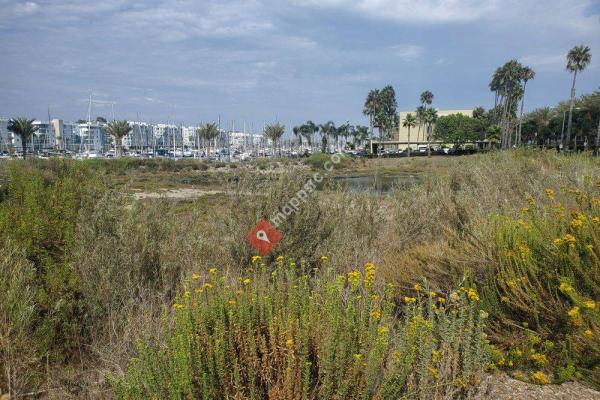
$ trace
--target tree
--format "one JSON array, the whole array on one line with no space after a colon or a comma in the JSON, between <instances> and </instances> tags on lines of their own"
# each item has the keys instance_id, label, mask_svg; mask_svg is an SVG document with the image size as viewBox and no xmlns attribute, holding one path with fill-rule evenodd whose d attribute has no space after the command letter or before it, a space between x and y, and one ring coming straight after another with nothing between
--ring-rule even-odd
<instances>
[{"instance_id":1,"label":"tree","mask_svg":"<svg viewBox=\"0 0 600 400\"><path fill-rule=\"evenodd\" d=\"M298 139L299 143L299 150L302 146L302 126L294 126L292 129L292 131L295 137Z\"/></svg>"},{"instance_id":2,"label":"tree","mask_svg":"<svg viewBox=\"0 0 600 400\"><path fill-rule=\"evenodd\" d=\"M266 137L272 141L273 151L273 156L274 156L279 143L280 139L283 135L285 131L285 126L279 123L273 123L275 124L270 124L265 127L264 134Z\"/></svg>"},{"instance_id":3,"label":"tree","mask_svg":"<svg viewBox=\"0 0 600 400\"><path fill-rule=\"evenodd\" d=\"M428 157L431 157L431 144L432 130L432 126L436 121L438 117L437 115L437 111L436 110L432 108L428 108L425 113L425 115L424 120L427 125L427 140L428 144L427 147L427 151Z\"/></svg>"},{"instance_id":4,"label":"tree","mask_svg":"<svg viewBox=\"0 0 600 400\"><path fill-rule=\"evenodd\" d=\"M572 115L575 102L575 88L577 73L584 70L591 61L591 56L590 47L579 45L572 48L567 55L567 63L566 68L568 71L573 73L573 79L571 91L571 96L569 109L569 113L566 137L566 149L570 149L571 139Z\"/></svg>"},{"instance_id":5,"label":"tree","mask_svg":"<svg viewBox=\"0 0 600 400\"><path fill-rule=\"evenodd\" d=\"M435 125L434 135L436 139L441 140L447 143L453 143L455 147L459 147L464 143L477 140L478 136L477 127L478 129L478 121L474 118L461 114L451 114L451 115L439 117L436 122Z\"/></svg>"},{"instance_id":6,"label":"tree","mask_svg":"<svg viewBox=\"0 0 600 400\"><path fill-rule=\"evenodd\" d=\"M359 146L363 143L361 142L368 140L369 136L369 128L365 126L358 126L353 130L354 144L355 148L357 147L355 146Z\"/></svg>"},{"instance_id":7,"label":"tree","mask_svg":"<svg viewBox=\"0 0 600 400\"><path fill-rule=\"evenodd\" d=\"M519 125L518 132L516 140L516 144L519 145L521 144L522 129L523 113L524 104L525 92L526 85L528 81L534 79L536 73L529 67L525 67L521 69L521 74L520 78L523 82L523 94L521 100L521 106L519 120Z\"/></svg>"},{"instance_id":8,"label":"tree","mask_svg":"<svg viewBox=\"0 0 600 400\"><path fill-rule=\"evenodd\" d=\"M115 147L117 156L122 156L122 138L129 134L132 129L128 122L125 120L121 121L112 121L108 124L107 129L108 134L112 136L115 140Z\"/></svg>"},{"instance_id":9,"label":"tree","mask_svg":"<svg viewBox=\"0 0 600 400\"><path fill-rule=\"evenodd\" d=\"M375 122L375 117L379 109L379 89L374 89L369 92L365 101L363 110L363 114L369 116L369 123L371 134L371 140L372 138L373 130Z\"/></svg>"},{"instance_id":10,"label":"tree","mask_svg":"<svg viewBox=\"0 0 600 400\"><path fill-rule=\"evenodd\" d=\"M421 140L420 139L420 136L421 130L424 125L425 112L426 108L426 107L422 105L416 108L416 117L419 123L418 128L417 137L417 141ZM423 136L424 138L424 133Z\"/></svg>"},{"instance_id":11,"label":"tree","mask_svg":"<svg viewBox=\"0 0 600 400\"><path fill-rule=\"evenodd\" d=\"M305 132L305 137L307 137L310 146L312 151L312 145L314 142L314 136L319 130L319 126L312 121L310 120L304 124L305 128L304 130Z\"/></svg>"},{"instance_id":12,"label":"tree","mask_svg":"<svg viewBox=\"0 0 600 400\"><path fill-rule=\"evenodd\" d=\"M96 118L96 122L105 123L107 123L107 121L105 117L99 116Z\"/></svg>"},{"instance_id":13,"label":"tree","mask_svg":"<svg viewBox=\"0 0 600 400\"><path fill-rule=\"evenodd\" d=\"M379 145L381 146L384 136L388 136L390 132L398 123L396 110L397 104L395 96L395 92L392 86L389 85L380 90L375 89L370 91L368 94L364 105L363 114L369 116L371 128L377 127L379 132Z\"/></svg>"},{"instance_id":14,"label":"tree","mask_svg":"<svg viewBox=\"0 0 600 400\"><path fill-rule=\"evenodd\" d=\"M500 125L502 133L501 136L501 144L502 148L507 148L511 147L512 135L511 136L513 122L515 118L515 112L518 100L523 96L523 88L521 84L523 67L518 61L513 59L504 64L502 67L497 68L489 85L490 89L495 92L495 99L494 116L497 118L492 122Z\"/></svg>"},{"instance_id":15,"label":"tree","mask_svg":"<svg viewBox=\"0 0 600 400\"><path fill-rule=\"evenodd\" d=\"M408 129L407 151L407 155L409 158L411 154L410 139L410 130L415 127L417 122L417 118L410 113L408 113L402 123L403 127L407 127Z\"/></svg>"},{"instance_id":16,"label":"tree","mask_svg":"<svg viewBox=\"0 0 600 400\"><path fill-rule=\"evenodd\" d=\"M35 133L39 128L33 125L34 119L29 119L22 117L21 118L11 119L8 123L7 130L20 137L22 146L23 155L23 159L27 158L26 157L27 143L29 140Z\"/></svg>"},{"instance_id":17,"label":"tree","mask_svg":"<svg viewBox=\"0 0 600 400\"><path fill-rule=\"evenodd\" d=\"M200 126L196 131L198 137L202 138L206 148L206 159L210 159L209 154L210 156L210 145L211 141L217 137L219 134L218 124L214 123L205 123Z\"/></svg>"},{"instance_id":18,"label":"tree","mask_svg":"<svg viewBox=\"0 0 600 400\"><path fill-rule=\"evenodd\" d=\"M319 126L321 127L320 128L321 132L321 152L324 153L327 151L328 137L333 132L337 130L333 121L329 121Z\"/></svg>"}]
</instances>

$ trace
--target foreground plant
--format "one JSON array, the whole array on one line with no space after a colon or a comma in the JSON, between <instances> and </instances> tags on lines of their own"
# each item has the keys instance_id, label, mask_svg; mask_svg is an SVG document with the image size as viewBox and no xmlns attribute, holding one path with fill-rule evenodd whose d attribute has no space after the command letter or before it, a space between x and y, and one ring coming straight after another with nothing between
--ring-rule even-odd
<instances>
[{"instance_id":1,"label":"foreground plant","mask_svg":"<svg viewBox=\"0 0 600 400\"><path fill-rule=\"evenodd\" d=\"M244 276L221 275L214 267L204 276L195 273L184 285L184 291L173 306L172 323L165 322L164 341L144 340L139 342L137 355L131 362L124 376L111 379L115 397L123 399L146 398L166 398L339 399L463 397L476 385L487 362L486 344L482 333L485 314L480 311L474 288L457 292L447 300L427 291L418 291L416 297L407 297L402 309L394 303L394 286L381 287L375 280L375 266L367 263L363 270L337 276L327 265L327 258L322 259L323 267L304 274L305 268L279 257L273 267L267 266L257 256Z\"/></svg>"},{"instance_id":2,"label":"foreground plant","mask_svg":"<svg viewBox=\"0 0 600 400\"><path fill-rule=\"evenodd\" d=\"M558 189L546 188L547 205L537 204L532 198L522 210L519 218L500 217L496 223L494 245L497 266L487 288L485 299L493 317L493 327L499 339L507 348L509 354L497 358L507 369L520 371L516 374L537 383L547 383L551 380L561 381L584 377L593 384L600 385L600 307L597 303L600 295L600 179L594 186L588 176L583 190L561 188L569 201L567 206L557 200Z\"/></svg>"}]
</instances>

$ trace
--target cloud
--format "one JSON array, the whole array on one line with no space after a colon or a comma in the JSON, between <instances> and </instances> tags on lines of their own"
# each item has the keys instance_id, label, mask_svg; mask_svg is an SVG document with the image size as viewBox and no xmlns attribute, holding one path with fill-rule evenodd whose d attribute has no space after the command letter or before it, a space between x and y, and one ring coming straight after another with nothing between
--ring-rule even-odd
<instances>
[{"instance_id":1,"label":"cloud","mask_svg":"<svg viewBox=\"0 0 600 400\"><path fill-rule=\"evenodd\" d=\"M423 46L417 45L405 44L396 45L388 46L387 50L397 57L398 57L406 61L411 61L415 60L419 58L423 55L425 50Z\"/></svg>"}]
</instances>

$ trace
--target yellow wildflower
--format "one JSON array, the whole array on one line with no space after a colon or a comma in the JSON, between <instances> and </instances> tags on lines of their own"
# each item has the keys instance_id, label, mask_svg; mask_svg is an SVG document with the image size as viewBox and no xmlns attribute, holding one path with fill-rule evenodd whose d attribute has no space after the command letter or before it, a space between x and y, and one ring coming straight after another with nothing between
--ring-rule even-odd
<instances>
[{"instance_id":1,"label":"yellow wildflower","mask_svg":"<svg viewBox=\"0 0 600 400\"><path fill-rule=\"evenodd\" d=\"M278 263L282 263L284 261L284 257L281 255L277 257L276 260Z\"/></svg>"},{"instance_id":2,"label":"yellow wildflower","mask_svg":"<svg viewBox=\"0 0 600 400\"><path fill-rule=\"evenodd\" d=\"M328 257L326 256L321 256L321 260L323 263L327 263L328 261Z\"/></svg>"},{"instance_id":3,"label":"yellow wildflower","mask_svg":"<svg viewBox=\"0 0 600 400\"><path fill-rule=\"evenodd\" d=\"M252 263L256 263L260 261L263 258L260 256L256 255L252 257Z\"/></svg>"},{"instance_id":4,"label":"yellow wildflower","mask_svg":"<svg viewBox=\"0 0 600 400\"><path fill-rule=\"evenodd\" d=\"M588 251L591 252L592 252L594 247L593 246L592 244L588 244L585 246Z\"/></svg>"},{"instance_id":5,"label":"yellow wildflower","mask_svg":"<svg viewBox=\"0 0 600 400\"><path fill-rule=\"evenodd\" d=\"M440 297L437 298L437 302L438 302L442 304L444 304L446 300L444 298Z\"/></svg>"},{"instance_id":6,"label":"yellow wildflower","mask_svg":"<svg viewBox=\"0 0 600 400\"><path fill-rule=\"evenodd\" d=\"M405 296L404 298L404 302L408 304L410 303L414 303L416 302L416 298L412 297L409 297Z\"/></svg>"},{"instance_id":7,"label":"yellow wildflower","mask_svg":"<svg viewBox=\"0 0 600 400\"><path fill-rule=\"evenodd\" d=\"M217 268L213 268L215 267L211 268L210 267L209 272L211 274L216 274L217 272Z\"/></svg>"},{"instance_id":8,"label":"yellow wildflower","mask_svg":"<svg viewBox=\"0 0 600 400\"><path fill-rule=\"evenodd\" d=\"M512 368L513 366L513 361L511 360L509 360L508 365L509 368Z\"/></svg>"},{"instance_id":9,"label":"yellow wildflower","mask_svg":"<svg viewBox=\"0 0 600 400\"><path fill-rule=\"evenodd\" d=\"M527 207L523 207L521 210L522 213L527 213L531 210Z\"/></svg>"},{"instance_id":10,"label":"yellow wildflower","mask_svg":"<svg viewBox=\"0 0 600 400\"><path fill-rule=\"evenodd\" d=\"M371 316L376 320L379 320L381 317L381 310L377 309L375 309L371 312Z\"/></svg>"},{"instance_id":11,"label":"yellow wildflower","mask_svg":"<svg viewBox=\"0 0 600 400\"><path fill-rule=\"evenodd\" d=\"M502 358L498 361L497 365L498 363L498 366L503 367L505 364L505 360L506 359Z\"/></svg>"},{"instance_id":12,"label":"yellow wildflower","mask_svg":"<svg viewBox=\"0 0 600 400\"><path fill-rule=\"evenodd\" d=\"M534 361L536 365L540 367L544 367L548 364L548 360L546 356L544 354L536 353L535 352L530 356L530 360Z\"/></svg>"},{"instance_id":13,"label":"yellow wildflower","mask_svg":"<svg viewBox=\"0 0 600 400\"><path fill-rule=\"evenodd\" d=\"M199 294L203 292L203 289L201 288L196 288L195 291L196 294Z\"/></svg>"},{"instance_id":14,"label":"yellow wildflower","mask_svg":"<svg viewBox=\"0 0 600 400\"><path fill-rule=\"evenodd\" d=\"M585 332L584 330L584 334L588 339L592 339L594 335L593 336L593 332L589 329L588 328Z\"/></svg>"},{"instance_id":15,"label":"yellow wildflower","mask_svg":"<svg viewBox=\"0 0 600 400\"><path fill-rule=\"evenodd\" d=\"M243 280L244 285L248 286L251 282L251 279L247 278Z\"/></svg>"},{"instance_id":16,"label":"yellow wildflower","mask_svg":"<svg viewBox=\"0 0 600 400\"><path fill-rule=\"evenodd\" d=\"M366 286L368 287L372 285L374 281L375 277L375 268L374 264L370 263L368 263L364 265L365 275L364 281Z\"/></svg>"},{"instance_id":17,"label":"yellow wildflower","mask_svg":"<svg viewBox=\"0 0 600 400\"><path fill-rule=\"evenodd\" d=\"M417 283L418 284L416 284L413 286L414 290L418 291L418 292L422 290L422 286L421 285Z\"/></svg>"},{"instance_id":18,"label":"yellow wildflower","mask_svg":"<svg viewBox=\"0 0 600 400\"><path fill-rule=\"evenodd\" d=\"M580 310L578 306L574 306L570 311L569 309L568 314L571 318L575 318L579 316L579 310Z\"/></svg>"},{"instance_id":19,"label":"yellow wildflower","mask_svg":"<svg viewBox=\"0 0 600 400\"><path fill-rule=\"evenodd\" d=\"M596 304L595 301L591 300L585 300L583 304L585 308L591 309L595 309L596 308Z\"/></svg>"},{"instance_id":20,"label":"yellow wildflower","mask_svg":"<svg viewBox=\"0 0 600 400\"><path fill-rule=\"evenodd\" d=\"M429 294L430 297L436 297L437 295L438 294L434 291L430 291Z\"/></svg>"},{"instance_id":21,"label":"yellow wildflower","mask_svg":"<svg viewBox=\"0 0 600 400\"><path fill-rule=\"evenodd\" d=\"M294 344L294 340L290 338L290 340L289 338L286 342L286 344L288 347L292 347Z\"/></svg>"},{"instance_id":22,"label":"yellow wildflower","mask_svg":"<svg viewBox=\"0 0 600 400\"><path fill-rule=\"evenodd\" d=\"M576 239L573 235L569 234L566 234L563 239L564 239L567 243L572 244L576 243Z\"/></svg>"},{"instance_id":23,"label":"yellow wildflower","mask_svg":"<svg viewBox=\"0 0 600 400\"><path fill-rule=\"evenodd\" d=\"M233 305L237 304L236 303L236 301L232 299L228 301L228 304Z\"/></svg>"},{"instance_id":24,"label":"yellow wildflower","mask_svg":"<svg viewBox=\"0 0 600 400\"><path fill-rule=\"evenodd\" d=\"M593 217L592 220L594 223L599 224L600 224L600 217Z\"/></svg>"},{"instance_id":25,"label":"yellow wildflower","mask_svg":"<svg viewBox=\"0 0 600 400\"><path fill-rule=\"evenodd\" d=\"M467 294L468 298L474 301L479 301L480 299L476 290L477 289L471 288L469 288L467 292Z\"/></svg>"},{"instance_id":26,"label":"yellow wildflower","mask_svg":"<svg viewBox=\"0 0 600 400\"><path fill-rule=\"evenodd\" d=\"M434 350L432 353L432 363L436 363L441 357L441 351L437 350Z\"/></svg>"},{"instance_id":27,"label":"yellow wildflower","mask_svg":"<svg viewBox=\"0 0 600 400\"><path fill-rule=\"evenodd\" d=\"M575 230L583 225L583 221L579 219L575 219L571 221L571 225Z\"/></svg>"},{"instance_id":28,"label":"yellow wildflower","mask_svg":"<svg viewBox=\"0 0 600 400\"><path fill-rule=\"evenodd\" d=\"M192 275L192 279L195 280L199 280L201 277L201 275L197 273L193 273Z\"/></svg>"},{"instance_id":29,"label":"yellow wildflower","mask_svg":"<svg viewBox=\"0 0 600 400\"><path fill-rule=\"evenodd\" d=\"M209 289L213 287L214 286L210 283L205 283L204 286L205 288Z\"/></svg>"},{"instance_id":30,"label":"yellow wildflower","mask_svg":"<svg viewBox=\"0 0 600 400\"><path fill-rule=\"evenodd\" d=\"M185 306L183 304L175 303L174 305L173 303L173 308L177 310L183 309Z\"/></svg>"},{"instance_id":31,"label":"yellow wildflower","mask_svg":"<svg viewBox=\"0 0 600 400\"><path fill-rule=\"evenodd\" d=\"M389 329L385 326L381 326L378 330L378 332L379 336L387 336Z\"/></svg>"},{"instance_id":32,"label":"yellow wildflower","mask_svg":"<svg viewBox=\"0 0 600 400\"><path fill-rule=\"evenodd\" d=\"M545 191L546 195L550 200L554 199L555 194L553 189L551 188L546 188Z\"/></svg>"},{"instance_id":33,"label":"yellow wildflower","mask_svg":"<svg viewBox=\"0 0 600 400\"><path fill-rule=\"evenodd\" d=\"M353 357L356 361L360 361L362 357L362 354L358 353L359 354L354 354Z\"/></svg>"},{"instance_id":34,"label":"yellow wildflower","mask_svg":"<svg viewBox=\"0 0 600 400\"><path fill-rule=\"evenodd\" d=\"M509 297L505 296L501 296L501 302L508 303L509 301Z\"/></svg>"},{"instance_id":35,"label":"yellow wildflower","mask_svg":"<svg viewBox=\"0 0 600 400\"><path fill-rule=\"evenodd\" d=\"M538 372L533 373L531 377L533 382L541 385L545 385L550 383L550 380L548 376L541 371L536 371Z\"/></svg>"},{"instance_id":36,"label":"yellow wildflower","mask_svg":"<svg viewBox=\"0 0 600 400\"><path fill-rule=\"evenodd\" d=\"M359 271L352 271L348 273L348 280L354 287L358 287L360 283L362 276L361 272Z\"/></svg>"},{"instance_id":37,"label":"yellow wildflower","mask_svg":"<svg viewBox=\"0 0 600 400\"><path fill-rule=\"evenodd\" d=\"M564 241L560 238L555 238L553 242L555 246L560 246L563 242Z\"/></svg>"},{"instance_id":38,"label":"yellow wildflower","mask_svg":"<svg viewBox=\"0 0 600 400\"><path fill-rule=\"evenodd\" d=\"M439 375L438 369L431 367L427 368L434 379L438 379Z\"/></svg>"},{"instance_id":39,"label":"yellow wildflower","mask_svg":"<svg viewBox=\"0 0 600 400\"><path fill-rule=\"evenodd\" d=\"M568 283L564 282L562 282L559 287L559 290L562 292L568 292L573 291L573 289Z\"/></svg>"}]
</instances>

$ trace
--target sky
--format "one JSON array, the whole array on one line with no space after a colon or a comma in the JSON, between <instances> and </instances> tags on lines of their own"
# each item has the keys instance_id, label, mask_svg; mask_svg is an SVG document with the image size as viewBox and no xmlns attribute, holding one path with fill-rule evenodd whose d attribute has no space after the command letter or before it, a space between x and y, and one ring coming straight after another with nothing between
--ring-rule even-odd
<instances>
[{"instance_id":1,"label":"sky","mask_svg":"<svg viewBox=\"0 0 600 400\"><path fill-rule=\"evenodd\" d=\"M588 93L600 87L600 0L167 0L124 1L56 0L17 1L0 0L0 117L28 116L41 119L54 118L69 120L86 119L90 92L95 100L91 115L112 118L112 102L117 119L193 124L220 119L222 126L259 131L264 123L279 121L289 128L305 121L368 124L362 112L365 97L369 90L391 84L396 92L399 111L415 109L422 91L431 90L435 96L433 105L443 110L493 106L493 95L487 87L495 68L514 58L536 70L536 78L527 85L525 110L556 103L569 97L572 76L565 69L565 55L573 45L588 44L593 55L591 64L577 79L577 94Z\"/></svg>"}]
</instances>

